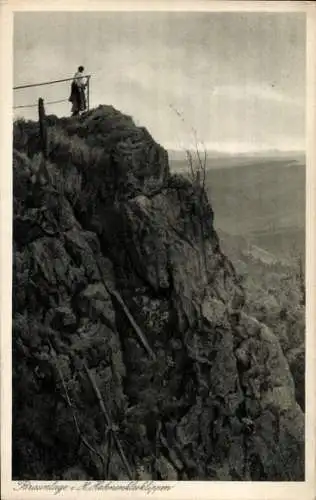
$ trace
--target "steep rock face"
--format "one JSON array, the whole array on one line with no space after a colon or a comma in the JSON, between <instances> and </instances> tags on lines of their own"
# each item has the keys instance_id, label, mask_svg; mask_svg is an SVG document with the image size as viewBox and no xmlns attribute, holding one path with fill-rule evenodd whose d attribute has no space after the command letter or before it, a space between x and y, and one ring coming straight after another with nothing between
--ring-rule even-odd
<instances>
[{"instance_id":1,"label":"steep rock face","mask_svg":"<svg viewBox=\"0 0 316 500\"><path fill-rule=\"evenodd\" d=\"M170 174L167 153L152 138L146 129L136 127L132 120L111 107L102 106L77 120L48 117L49 157L47 164L49 184L34 183L34 175L41 162L36 124L28 122L16 125L14 135L13 352L13 474L15 478L42 479L119 479L270 480L304 480L304 416L296 401L292 375L279 343L271 330L243 312L244 295L233 266L223 254L213 224L213 212L203 189L181 177Z\"/></svg>"}]
</instances>

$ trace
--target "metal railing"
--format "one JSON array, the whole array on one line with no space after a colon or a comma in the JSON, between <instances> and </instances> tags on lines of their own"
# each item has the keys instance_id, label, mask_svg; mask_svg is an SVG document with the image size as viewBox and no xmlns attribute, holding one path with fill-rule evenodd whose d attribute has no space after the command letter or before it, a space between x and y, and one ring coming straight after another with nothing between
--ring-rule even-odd
<instances>
[{"instance_id":1,"label":"metal railing","mask_svg":"<svg viewBox=\"0 0 316 500\"><path fill-rule=\"evenodd\" d=\"M34 87L52 85L60 83L73 81L74 77L68 78L51 81L37 83L31 84L21 85L13 87L13 91ZM89 112L90 106L90 81L91 75L83 75L82 78L86 78L86 84L87 92L86 96L87 104L87 109ZM13 109L20 109L25 108L36 107L39 105L36 103L32 104L29 104L14 106ZM48 105L55 104L63 102L68 102L70 99L59 99L61 100L49 101L45 101L45 104Z\"/></svg>"}]
</instances>

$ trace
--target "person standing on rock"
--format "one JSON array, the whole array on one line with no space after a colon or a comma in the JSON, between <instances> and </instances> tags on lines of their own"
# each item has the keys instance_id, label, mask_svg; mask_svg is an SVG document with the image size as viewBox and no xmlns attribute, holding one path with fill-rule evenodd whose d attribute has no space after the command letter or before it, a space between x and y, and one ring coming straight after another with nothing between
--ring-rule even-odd
<instances>
[{"instance_id":1,"label":"person standing on rock","mask_svg":"<svg viewBox=\"0 0 316 500\"><path fill-rule=\"evenodd\" d=\"M77 71L74 76L71 87L71 94L68 101L72 102L72 116L77 116L81 112L85 110L86 106L85 89L87 85L86 78L83 76L84 68L83 66L79 66Z\"/></svg>"}]
</instances>

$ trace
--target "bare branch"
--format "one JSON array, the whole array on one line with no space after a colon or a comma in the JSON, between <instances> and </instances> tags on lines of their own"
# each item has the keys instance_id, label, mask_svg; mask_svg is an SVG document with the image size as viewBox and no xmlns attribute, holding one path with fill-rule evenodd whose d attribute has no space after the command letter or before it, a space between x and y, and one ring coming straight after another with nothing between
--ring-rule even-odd
<instances>
[{"instance_id":1,"label":"bare branch","mask_svg":"<svg viewBox=\"0 0 316 500\"><path fill-rule=\"evenodd\" d=\"M128 461L124 453L122 446L118 437L115 431L109 414L106 408L99 389L93 377L91 372L83 360L83 365L96 396L99 403L100 408L105 418L107 424L111 432L116 445L120 456L125 467L128 475L130 479L133 479L132 471Z\"/></svg>"},{"instance_id":2,"label":"bare branch","mask_svg":"<svg viewBox=\"0 0 316 500\"><path fill-rule=\"evenodd\" d=\"M67 387L61 370L59 366L58 359L55 351L49 339L48 338L47 342L50 348L50 350L55 361L55 365L63 387L67 403L72 412L72 416L75 427L80 440L92 454L95 454L100 460L102 464L105 470L105 461L102 455L94 448L90 445L83 435L80 429L78 421L76 416L74 407L70 399Z\"/></svg>"}]
</instances>

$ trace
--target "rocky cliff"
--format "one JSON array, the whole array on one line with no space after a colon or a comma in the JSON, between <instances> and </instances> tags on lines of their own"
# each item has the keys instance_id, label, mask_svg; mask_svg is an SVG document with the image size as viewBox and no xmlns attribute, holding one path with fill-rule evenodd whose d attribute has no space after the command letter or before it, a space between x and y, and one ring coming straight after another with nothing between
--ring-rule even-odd
<instances>
[{"instance_id":1,"label":"rocky cliff","mask_svg":"<svg viewBox=\"0 0 316 500\"><path fill-rule=\"evenodd\" d=\"M46 180L37 175L42 166L38 123L20 121L14 125L13 358L13 477L31 479L67 479L244 480L304 480L304 415L296 401L292 375L277 338L269 328L243 312L244 293L232 265L222 252L214 226L214 214L204 190L197 184L170 173L167 153L144 128L136 127L132 119L111 107L101 106L79 118L48 117L48 152Z\"/></svg>"}]
</instances>

